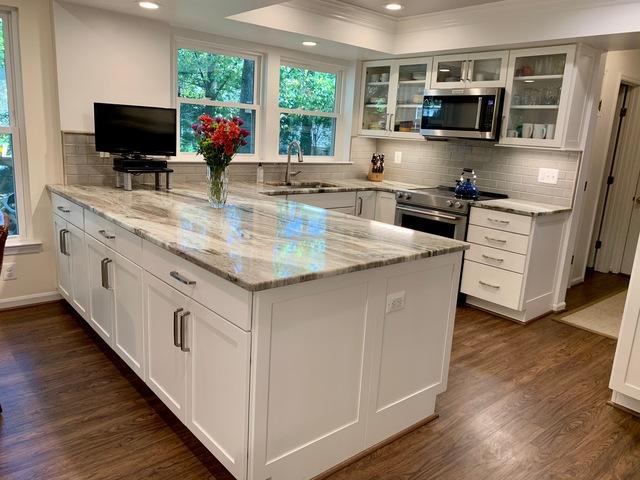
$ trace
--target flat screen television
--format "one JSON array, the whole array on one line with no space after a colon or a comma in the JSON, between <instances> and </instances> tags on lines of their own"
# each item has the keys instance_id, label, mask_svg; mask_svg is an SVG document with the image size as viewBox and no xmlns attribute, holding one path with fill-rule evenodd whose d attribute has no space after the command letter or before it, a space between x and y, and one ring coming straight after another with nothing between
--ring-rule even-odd
<instances>
[{"instance_id":1,"label":"flat screen television","mask_svg":"<svg viewBox=\"0 0 640 480\"><path fill-rule=\"evenodd\" d=\"M97 151L107 152L128 157L136 157L149 155L164 156L176 156L177 131L176 109L103 103L94 103L95 139Z\"/></svg>"}]
</instances>

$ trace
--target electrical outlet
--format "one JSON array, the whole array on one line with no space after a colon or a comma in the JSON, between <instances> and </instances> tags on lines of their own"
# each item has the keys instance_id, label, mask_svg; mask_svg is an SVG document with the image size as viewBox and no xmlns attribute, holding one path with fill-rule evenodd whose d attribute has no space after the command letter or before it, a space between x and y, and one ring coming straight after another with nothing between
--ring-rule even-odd
<instances>
[{"instance_id":1,"label":"electrical outlet","mask_svg":"<svg viewBox=\"0 0 640 480\"><path fill-rule=\"evenodd\" d=\"M402 162L402 151L395 151L394 154L394 163L399 164L403 163Z\"/></svg>"},{"instance_id":2,"label":"electrical outlet","mask_svg":"<svg viewBox=\"0 0 640 480\"><path fill-rule=\"evenodd\" d=\"M406 294L404 290L400 292L395 292L387 295L386 313L390 313L396 311L401 310L405 308L405 300Z\"/></svg>"},{"instance_id":3,"label":"electrical outlet","mask_svg":"<svg viewBox=\"0 0 640 480\"><path fill-rule=\"evenodd\" d=\"M2 266L2 276L3 280L7 281L12 280L16 280L17 278L16 264L14 263L9 263Z\"/></svg>"},{"instance_id":4,"label":"electrical outlet","mask_svg":"<svg viewBox=\"0 0 640 480\"><path fill-rule=\"evenodd\" d=\"M540 168L538 176L538 182L548 184L558 184L559 169L544 168Z\"/></svg>"}]
</instances>

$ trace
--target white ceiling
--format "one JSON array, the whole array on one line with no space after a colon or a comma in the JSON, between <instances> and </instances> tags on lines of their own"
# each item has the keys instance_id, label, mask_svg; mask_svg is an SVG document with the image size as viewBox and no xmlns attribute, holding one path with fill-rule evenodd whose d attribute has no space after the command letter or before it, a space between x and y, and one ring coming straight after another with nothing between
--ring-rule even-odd
<instances>
[{"instance_id":1,"label":"white ceiling","mask_svg":"<svg viewBox=\"0 0 640 480\"><path fill-rule=\"evenodd\" d=\"M380 13L400 18L437 12L478 5L483 4L492 3L497 0L387 0L340 0L341 2L363 8ZM386 9L385 5L392 2L401 4L404 8L398 11L391 11Z\"/></svg>"}]
</instances>

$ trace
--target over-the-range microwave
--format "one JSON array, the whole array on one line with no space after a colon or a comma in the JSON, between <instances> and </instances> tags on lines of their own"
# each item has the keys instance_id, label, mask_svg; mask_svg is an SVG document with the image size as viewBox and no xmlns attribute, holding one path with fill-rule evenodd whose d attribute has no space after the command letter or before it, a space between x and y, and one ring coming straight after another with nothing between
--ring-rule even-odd
<instances>
[{"instance_id":1,"label":"over-the-range microwave","mask_svg":"<svg viewBox=\"0 0 640 480\"><path fill-rule=\"evenodd\" d=\"M468 88L466 89L431 89L425 90L420 133L426 137L459 138L490 140L497 140L499 136L504 88Z\"/></svg>"}]
</instances>

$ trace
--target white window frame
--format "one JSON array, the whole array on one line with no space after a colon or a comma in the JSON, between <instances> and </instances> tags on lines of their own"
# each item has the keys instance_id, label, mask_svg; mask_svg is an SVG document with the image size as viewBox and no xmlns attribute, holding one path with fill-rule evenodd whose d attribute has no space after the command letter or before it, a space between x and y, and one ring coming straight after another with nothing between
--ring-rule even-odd
<instances>
[{"instance_id":1,"label":"white window frame","mask_svg":"<svg viewBox=\"0 0 640 480\"><path fill-rule=\"evenodd\" d=\"M235 49L220 45L214 45L209 43L181 38L174 38L172 49L172 97L177 113L178 126L177 131L177 139L176 160L184 162L204 162L203 158L195 153L180 152L180 107L182 103L211 106L250 109L255 111L255 117L254 121L255 131L253 140L254 144L254 154L238 153L234 158L234 162L238 161L242 162L259 161L261 148L261 133L262 108L261 104L262 92L262 63L263 57L260 53ZM205 99L187 99L177 96L178 75L177 66L177 54L179 49L188 49L220 55L239 57L255 61L254 78L254 104L248 104L233 102L224 102Z\"/></svg>"},{"instance_id":2,"label":"white window frame","mask_svg":"<svg viewBox=\"0 0 640 480\"><path fill-rule=\"evenodd\" d=\"M281 57L280 62L280 66L286 66L305 69L325 73L336 74L336 95L335 99L334 112L315 111L300 109L289 109L280 107L279 103L280 67L277 72L278 79L277 83L278 87L277 98L277 113L276 117L278 120L276 132L276 150L275 154L279 161L284 162L287 160L287 155L279 154L280 125L279 121L280 113L333 118L336 118L333 152L332 156L305 155L304 160L313 163L340 163L338 159L342 151L343 142L345 141L344 114L344 93L345 71L344 67L316 62L311 62L301 61L294 58L285 57Z\"/></svg>"},{"instance_id":3,"label":"white window frame","mask_svg":"<svg viewBox=\"0 0 640 480\"><path fill-rule=\"evenodd\" d=\"M9 112L9 127L0 127L0 134L11 134L12 138L13 161L18 230L18 234L9 236L6 245L6 254L11 255L25 253L35 253L41 251L41 242L32 240L31 215L26 148L24 138L25 125L19 47L18 26L18 13L15 8L0 8L0 16L3 21L5 36L5 63Z\"/></svg>"}]
</instances>

